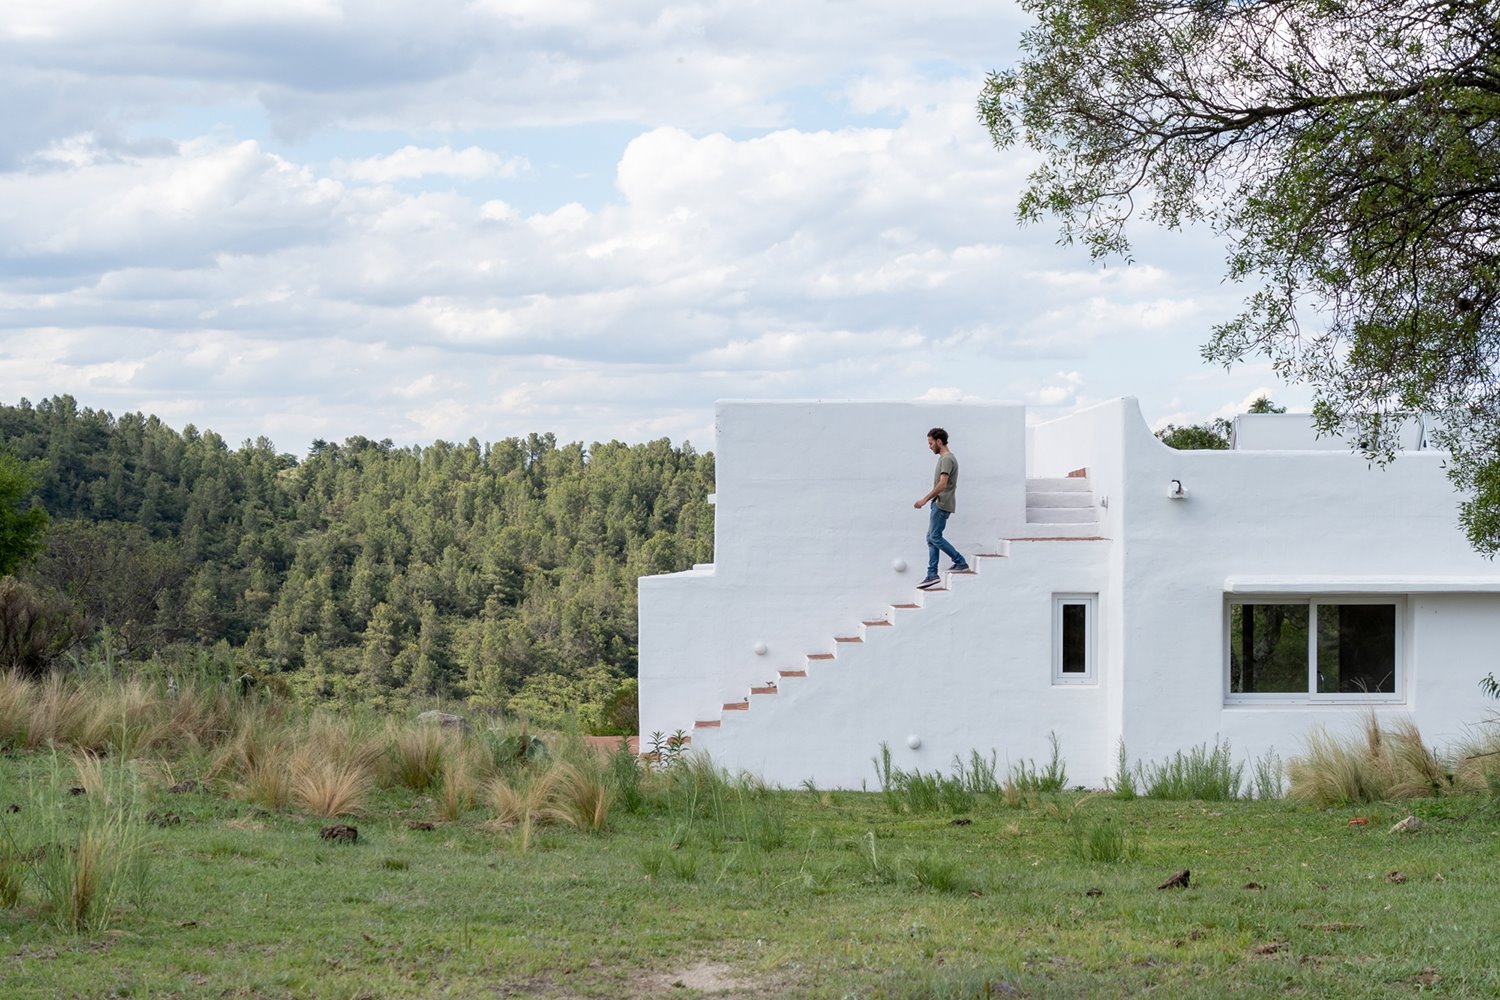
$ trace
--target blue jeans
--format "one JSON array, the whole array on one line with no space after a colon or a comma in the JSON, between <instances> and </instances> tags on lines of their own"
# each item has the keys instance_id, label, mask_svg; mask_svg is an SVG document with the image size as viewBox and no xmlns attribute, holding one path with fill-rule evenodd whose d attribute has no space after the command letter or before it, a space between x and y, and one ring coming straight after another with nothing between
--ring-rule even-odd
<instances>
[{"instance_id":1,"label":"blue jeans","mask_svg":"<svg viewBox=\"0 0 1500 1000\"><path fill-rule=\"evenodd\" d=\"M932 578L937 575L940 552L947 554L955 565L963 565L967 562L956 549L942 536L950 514L940 509L935 499L930 504L930 513L929 526L926 540L928 545L929 554L927 578Z\"/></svg>"}]
</instances>

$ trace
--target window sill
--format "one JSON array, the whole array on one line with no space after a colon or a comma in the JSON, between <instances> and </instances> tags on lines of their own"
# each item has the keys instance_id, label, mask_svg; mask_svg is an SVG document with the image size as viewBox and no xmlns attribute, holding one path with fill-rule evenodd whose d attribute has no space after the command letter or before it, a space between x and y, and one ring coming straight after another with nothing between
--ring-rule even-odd
<instances>
[{"instance_id":1,"label":"window sill","mask_svg":"<svg viewBox=\"0 0 1500 1000\"><path fill-rule=\"evenodd\" d=\"M1389 706L1401 707L1407 704L1405 697L1397 694L1381 695L1349 696L1327 695L1323 696L1291 695L1232 696L1225 699L1223 706L1227 709L1261 708L1266 709L1307 708L1363 708Z\"/></svg>"}]
</instances>

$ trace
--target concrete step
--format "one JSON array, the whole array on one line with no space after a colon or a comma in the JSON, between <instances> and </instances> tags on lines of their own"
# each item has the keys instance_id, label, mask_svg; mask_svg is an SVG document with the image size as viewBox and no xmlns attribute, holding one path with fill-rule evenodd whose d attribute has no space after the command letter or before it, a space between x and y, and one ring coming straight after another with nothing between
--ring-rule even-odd
<instances>
[{"instance_id":1,"label":"concrete step","mask_svg":"<svg viewBox=\"0 0 1500 1000\"><path fill-rule=\"evenodd\" d=\"M1095 502L1092 492L1088 491L1072 491L1068 492L1026 492L1025 501L1028 508L1037 507L1041 508L1054 507L1064 508L1091 507Z\"/></svg>"},{"instance_id":2,"label":"concrete step","mask_svg":"<svg viewBox=\"0 0 1500 1000\"><path fill-rule=\"evenodd\" d=\"M1019 528L1010 540L1014 542L1025 542L1041 540L1093 540L1101 538L1099 523L1032 523Z\"/></svg>"},{"instance_id":3,"label":"concrete step","mask_svg":"<svg viewBox=\"0 0 1500 1000\"><path fill-rule=\"evenodd\" d=\"M1060 477L1056 478L1044 478L1026 479L1025 486L1027 492L1090 492L1089 479L1080 477Z\"/></svg>"},{"instance_id":4,"label":"concrete step","mask_svg":"<svg viewBox=\"0 0 1500 1000\"><path fill-rule=\"evenodd\" d=\"M1099 512L1095 507L1073 508L1062 508L1058 507L1036 508L1027 507L1026 520L1028 524L1048 523L1053 524L1077 524L1082 523L1097 524L1099 520Z\"/></svg>"}]
</instances>

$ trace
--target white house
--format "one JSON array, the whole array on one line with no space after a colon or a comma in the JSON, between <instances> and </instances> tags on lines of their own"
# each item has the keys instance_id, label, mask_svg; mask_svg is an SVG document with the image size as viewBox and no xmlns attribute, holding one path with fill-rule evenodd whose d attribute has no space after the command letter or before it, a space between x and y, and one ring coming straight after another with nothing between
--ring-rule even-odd
<instances>
[{"instance_id":1,"label":"white house","mask_svg":"<svg viewBox=\"0 0 1500 1000\"><path fill-rule=\"evenodd\" d=\"M1227 738L1238 758L1294 754L1312 727L1351 731L1371 709L1380 717L1410 717L1433 744L1451 743L1493 706L1477 687L1500 651L1500 566L1473 552L1459 528L1441 453L1424 449L1420 423L1406 428L1407 448L1387 467L1374 467L1342 441L1316 438L1305 415L1242 416L1230 451L1174 451L1153 438L1134 399L1124 398L1028 428L1021 405L724 401L718 408L715 562L640 581L640 732L687 731L696 750L787 787L812 778L821 788L874 786L872 759L885 742L900 767L948 771L955 755L995 751L1002 765L1046 757L1055 731L1072 781L1097 785L1114 772L1119 740L1132 759L1155 760L1204 742ZM957 510L946 533L978 572L948 575L946 589L922 592L927 514L912 507L931 485L934 460L924 440L931 426L946 427L960 465Z\"/></svg>"}]
</instances>

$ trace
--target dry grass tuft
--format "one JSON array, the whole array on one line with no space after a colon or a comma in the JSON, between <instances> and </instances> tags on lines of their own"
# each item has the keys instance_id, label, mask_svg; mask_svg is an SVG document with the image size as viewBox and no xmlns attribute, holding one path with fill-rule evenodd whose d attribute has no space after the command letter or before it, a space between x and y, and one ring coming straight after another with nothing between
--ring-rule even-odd
<instances>
[{"instance_id":1,"label":"dry grass tuft","mask_svg":"<svg viewBox=\"0 0 1500 1000\"><path fill-rule=\"evenodd\" d=\"M32 697L24 744L27 749L35 749L49 745L66 745L72 741L68 737L84 728L83 721L89 708L86 696L77 686L69 683L60 674L54 674L32 688Z\"/></svg>"},{"instance_id":2,"label":"dry grass tuft","mask_svg":"<svg viewBox=\"0 0 1500 1000\"><path fill-rule=\"evenodd\" d=\"M1485 721L1483 729L1475 729L1456 747L1455 783L1465 791L1478 793L1489 792L1493 793L1500 788L1500 716Z\"/></svg>"},{"instance_id":3,"label":"dry grass tuft","mask_svg":"<svg viewBox=\"0 0 1500 1000\"><path fill-rule=\"evenodd\" d=\"M536 826L552 822L571 822L570 815L556 804L555 797L557 780L555 766L543 770L493 777L486 787L485 796L494 814L490 826L502 829L515 829L518 849L523 853L529 850Z\"/></svg>"},{"instance_id":4,"label":"dry grass tuft","mask_svg":"<svg viewBox=\"0 0 1500 1000\"><path fill-rule=\"evenodd\" d=\"M483 749L461 741L455 741L451 748L442 772L440 792L437 798L437 813L440 818L449 822L456 821L474 805L479 775L483 773L486 762L487 754Z\"/></svg>"},{"instance_id":5,"label":"dry grass tuft","mask_svg":"<svg viewBox=\"0 0 1500 1000\"><path fill-rule=\"evenodd\" d=\"M291 763L290 794L294 803L311 814L324 817L361 814L375 788L375 775L368 760L339 758L326 756L309 747L303 747L294 752Z\"/></svg>"},{"instance_id":6,"label":"dry grass tuft","mask_svg":"<svg viewBox=\"0 0 1500 1000\"><path fill-rule=\"evenodd\" d=\"M103 758L90 751L78 751L71 756L77 783L92 802L108 806L110 799L110 790L105 778Z\"/></svg>"},{"instance_id":7,"label":"dry grass tuft","mask_svg":"<svg viewBox=\"0 0 1500 1000\"><path fill-rule=\"evenodd\" d=\"M568 822L577 827L597 831L603 829L615 797L614 787L605 774L596 766L560 761L553 768L554 798L557 806Z\"/></svg>"},{"instance_id":8,"label":"dry grass tuft","mask_svg":"<svg viewBox=\"0 0 1500 1000\"><path fill-rule=\"evenodd\" d=\"M386 736L387 746L382 762L382 783L388 786L403 786L416 791L425 791L437 784L444 772L444 761L454 750L455 740L448 730L436 724L415 724L409 725L393 722L388 727Z\"/></svg>"},{"instance_id":9,"label":"dry grass tuft","mask_svg":"<svg viewBox=\"0 0 1500 1000\"><path fill-rule=\"evenodd\" d=\"M1307 736L1303 753L1287 762L1291 798L1327 806L1439 795L1454 788L1454 779L1445 761L1424 743L1416 726L1409 720L1401 720L1388 730L1382 728L1373 712L1365 718L1361 734L1347 740L1337 740L1320 727Z\"/></svg>"}]
</instances>

